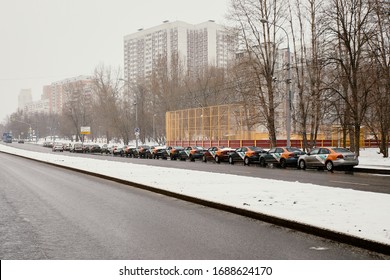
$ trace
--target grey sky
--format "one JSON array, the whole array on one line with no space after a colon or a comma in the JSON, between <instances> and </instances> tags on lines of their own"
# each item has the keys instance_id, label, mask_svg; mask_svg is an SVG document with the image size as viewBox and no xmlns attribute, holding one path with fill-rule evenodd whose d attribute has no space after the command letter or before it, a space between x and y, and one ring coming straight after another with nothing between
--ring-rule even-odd
<instances>
[{"instance_id":1,"label":"grey sky","mask_svg":"<svg viewBox=\"0 0 390 280\"><path fill-rule=\"evenodd\" d=\"M17 98L21 89L31 87L34 101L40 99L43 85L66 78L82 75L92 74L95 67L102 63L113 68L123 67L123 36L135 32L140 28L148 28L160 24L165 20L181 20L189 23L196 24L212 19L219 23L224 23L224 16L227 12L229 0L81 0L0 0L0 122L17 109Z\"/></svg>"}]
</instances>

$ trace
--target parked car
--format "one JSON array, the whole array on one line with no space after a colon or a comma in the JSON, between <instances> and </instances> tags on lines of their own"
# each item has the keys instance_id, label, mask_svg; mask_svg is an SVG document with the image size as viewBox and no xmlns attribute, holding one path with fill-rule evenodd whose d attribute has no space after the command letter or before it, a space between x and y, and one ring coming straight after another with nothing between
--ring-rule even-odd
<instances>
[{"instance_id":1,"label":"parked car","mask_svg":"<svg viewBox=\"0 0 390 280\"><path fill-rule=\"evenodd\" d=\"M107 148L107 149L109 153L109 154L113 154L114 150L118 147L117 146L116 144L109 144Z\"/></svg>"},{"instance_id":2,"label":"parked car","mask_svg":"<svg viewBox=\"0 0 390 280\"><path fill-rule=\"evenodd\" d=\"M72 146L72 144L71 143L68 143L63 145L64 147L64 151L70 151L70 149Z\"/></svg>"},{"instance_id":3,"label":"parked car","mask_svg":"<svg viewBox=\"0 0 390 280\"><path fill-rule=\"evenodd\" d=\"M152 155L153 159L160 159L158 158L166 159L170 156L169 155L166 147L164 146L160 147L160 146L158 147L154 147L152 151Z\"/></svg>"},{"instance_id":4,"label":"parked car","mask_svg":"<svg viewBox=\"0 0 390 280\"><path fill-rule=\"evenodd\" d=\"M101 150L100 153L103 154L109 154L110 152L110 150L108 144L104 144L101 146Z\"/></svg>"},{"instance_id":5,"label":"parked car","mask_svg":"<svg viewBox=\"0 0 390 280\"><path fill-rule=\"evenodd\" d=\"M180 152L184 150L185 149L181 146L171 146L173 147L168 147L167 150L169 154L170 159L173 160L177 160L179 157Z\"/></svg>"},{"instance_id":6,"label":"parked car","mask_svg":"<svg viewBox=\"0 0 390 280\"><path fill-rule=\"evenodd\" d=\"M153 147L146 145L142 145L138 147L138 150L139 158L147 158L151 159L152 157L152 149L155 147L151 146Z\"/></svg>"},{"instance_id":7,"label":"parked car","mask_svg":"<svg viewBox=\"0 0 390 280\"><path fill-rule=\"evenodd\" d=\"M137 151L136 147L125 145L122 150L122 152L121 156L136 158L138 158L138 149Z\"/></svg>"},{"instance_id":8,"label":"parked car","mask_svg":"<svg viewBox=\"0 0 390 280\"><path fill-rule=\"evenodd\" d=\"M236 150L229 147L225 147L221 146L223 147L213 147L209 148L206 152L204 152L202 159L203 162L206 162L211 160L217 162L215 163L227 162L229 157L229 154L235 151Z\"/></svg>"},{"instance_id":9,"label":"parked car","mask_svg":"<svg viewBox=\"0 0 390 280\"><path fill-rule=\"evenodd\" d=\"M189 159L190 161L194 161L197 159L201 160L203 157L204 152L208 150L200 146L190 146L186 147L182 150L179 151L178 159L185 160Z\"/></svg>"},{"instance_id":10,"label":"parked car","mask_svg":"<svg viewBox=\"0 0 390 280\"><path fill-rule=\"evenodd\" d=\"M73 143L71 149L70 147L70 152L79 153L83 153L84 151L83 144L81 143Z\"/></svg>"},{"instance_id":11,"label":"parked car","mask_svg":"<svg viewBox=\"0 0 390 280\"><path fill-rule=\"evenodd\" d=\"M19 143L23 144L24 142L24 140L23 139L19 139L18 142Z\"/></svg>"},{"instance_id":12,"label":"parked car","mask_svg":"<svg viewBox=\"0 0 390 280\"><path fill-rule=\"evenodd\" d=\"M111 154L114 156L122 155L123 151L123 146L118 145L114 145L111 150Z\"/></svg>"},{"instance_id":13,"label":"parked car","mask_svg":"<svg viewBox=\"0 0 390 280\"><path fill-rule=\"evenodd\" d=\"M53 148L53 142L46 141L43 143L43 147L52 148Z\"/></svg>"},{"instance_id":14,"label":"parked car","mask_svg":"<svg viewBox=\"0 0 390 280\"><path fill-rule=\"evenodd\" d=\"M359 164L359 161L355 154L349 150L345 148L341 148L337 147L333 148L323 147L319 147L321 148L316 148L307 154L299 157L298 162L298 168L302 169L311 168L317 168L321 169L326 168L326 170L331 171L335 169L351 169Z\"/></svg>"},{"instance_id":15,"label":"parked car","mask_svg":"<svg viewBox=\"0 0 390 280\"><path fill-rule=\"evenodd\" d=\"M263 149L259 147L251 146L246 146L238 148L233 152L231 154L230 152L228 160L230 164L233 164L237 162L243 162L244 164L245 165L249 165L251 163L259 163L259 159L261 154L265 153L267 152Z\"/></svg>"},{"instance_id":16,"label":"parked car","mask_svg":"<svg viewBox=\"0 0 390 280\"><path fill-rule=\"evenodd\" d=\"M87 148L89 148L88 151L90 153L101 153L101 149L100 145L96 144L92 144Z\"/></svg>"},{"instance_id":17,"label":"parked car","mask_svg":"<svg viewBox=\"0 0 390 280\"><path fill-rule=\"evenodd\" d=\"M301 150L297 148L291 147L277 147L270 149L268 152L260 154L259 160L260 166L265 167L269 164L274 164L283 168L287 167L288 166L292 166L296 167L297 165L298 160L299 156L306 154Z\"/></svg>"},{"instance_id":18,"label":"parked car","mask_svg":"<svg viewBox=\"0 0 390 280\"><path fill-rule=\"evenodd\" d=\"M52 149L53 152L60 151L58 152L63 152L64 150L63 143L62 143L56 142L58 143L54 143Z\"/></svg>"},{"instance_id":19,"label":"parked car","mask_svg":"<svg viewBox=\"0 0 390 280\"><path fill-rule=\"evenodd\" d=\"M91 144L83 143L83 152L85 153L89 153L90 152L90 148Z\"/></svg>"}]
</instances>

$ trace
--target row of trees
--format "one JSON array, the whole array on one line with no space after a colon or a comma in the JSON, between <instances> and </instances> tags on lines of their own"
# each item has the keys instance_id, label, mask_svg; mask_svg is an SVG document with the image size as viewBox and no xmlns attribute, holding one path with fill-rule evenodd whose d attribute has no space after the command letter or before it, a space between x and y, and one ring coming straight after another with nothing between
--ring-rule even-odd
<instances>
[{"instance_id":1,"label":"row of trees","mask_svg":"<svg viewBox=\"0 0 390 280\"><path fill-rule=\"evenodd\" d=\"M93 138L104 137L108 140L116 138L127 142L134 138L134 127L140 127L140 141L153 140L163 143L165 139L165 112L181 109L242 102L247 108L247 130L262 125L267 129L272 144L276 146L276 140L286 129L280 125L287 98L287 86L291 86L293 96L291 105L293 130L301 135L306 149L314 146L321 127L338 125L346 147L348 137L352 151L359 153L362 126L366 126L381 144L381 151L387 158L390 123L390 114L386 113L390 105L390 18L388 1L378 0L232 0L227 17L229 21L229 31L239 46L237 56L226 70L210 66L196 73L187 73L177 55L173 55L170 64L164 56L155 65L153 73L148 77L140 77L135 85L121 79L121 71L102 65L96 67L88 90L84 84L73 85L67 89L68 99L61 116L50 116L46 119L40 115L27 115L19 111L9 118L8 125L24 126L15 120L36 124L36 130L47 135L54 130L59 134L68 136L79 135L81 126L91 126ZM286 51L280 51L288 45L291 51L291 63L287 64ZM288 68L292 74L291 80L286 78Z\"/></svg>"},{"instance_id":2,"label":"row of trees","mask_svg":"<svg viewBox=\"0 0 390 280\"><path fill-rule=\"evenodd\" d=\"M251 55L236 66L238 85L245 83L239 88L244 100L257 105L256 122L262 121L266 124L272 144L276 144L276 131L275 118L279 106L286 97L286 90L281 94L279 86L275 83L277 59L281 44L287 44L284 29L288 31L294 63L285 67L293 71L292 83L295 97L293 104L295 129L302 135L305 149L315 145L320 126L324 124L337 124L342 132L345 146L348 134L351 144L351 149L359 153L362 126L368 127L376 139L381 141L381 151L387 158L390 123L390 115L386 113L390 103L390 6L388 1L376 0L292 0L288 1L272 0L233 0L231 4L230 18L235 25L242 47Z\"/></svg>"}]
</instances>

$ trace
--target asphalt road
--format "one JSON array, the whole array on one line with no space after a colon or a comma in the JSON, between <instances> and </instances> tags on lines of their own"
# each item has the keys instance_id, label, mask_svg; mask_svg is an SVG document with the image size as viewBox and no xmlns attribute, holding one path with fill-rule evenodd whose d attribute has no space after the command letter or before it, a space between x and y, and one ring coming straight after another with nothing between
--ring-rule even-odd
<instances>
[{"instance_id":1,"label":"asphalt road","mask_svg":"<svg viewBox=\"0 0 390 280\"><path fill-rule=\"evenodd\" d=\"M381 259L390 257L346 245L232 214L149 192L75 172L6 154L0 153L0 259L270 259Z\"/></svg>"},{"instance_id":2,"label":"asphalt road","mask_svg":"<svg viewBox=\"0 0 390 280\"><path fill-rule=\"evenodd\" d=\"M298 170L295 168L289 168L285 169L268 167L264 168L255 165L249 166L244 166L241 164L236 164L232 166L227 163L218 164L210 162L204 163L200 161L193 162L185 161L156 160L132 158L123 158L117 156L94 154L78 154L64 152L64 155L75 156L88 157L100 159L131 162L140 164L198 170L210 172L232 174L287 181L306 183L311 183L324 186L335 187L390 194L390 175L384 175L361 173L340 172L336 171L333 173L325 171L311 170ZM48 153L52 153L50 148L46 148L38 145L28 144L23 144L11 143L12 147Z\"/></svg>"}]
</instances>

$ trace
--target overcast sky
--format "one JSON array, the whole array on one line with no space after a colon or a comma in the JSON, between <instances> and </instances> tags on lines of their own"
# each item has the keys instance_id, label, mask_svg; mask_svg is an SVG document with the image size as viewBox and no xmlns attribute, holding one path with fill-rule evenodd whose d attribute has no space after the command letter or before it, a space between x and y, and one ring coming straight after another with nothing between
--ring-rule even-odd
<instances>
[{"instance_id":1,"label":"overcast sky","mask_svg":"<svg viewBox=\"0 0 390 280\"><path fill-rule=\"evenodd\" d=\"M18 95L21 89L31 88L34 101L39 100L42 93L42 87L53 82L80 75L87 75L92 74L95 67L102 63L113 68L123 67L123 37L128 34L134 33L140 28L149 28L160 24L165 20L173 21L179 20L194 24L200 23L212 19L219 23L223 24L230 0L88 0L0 0L0 123L4 120L6 116L16 111Z\"/></svg>"}]
</instances>

